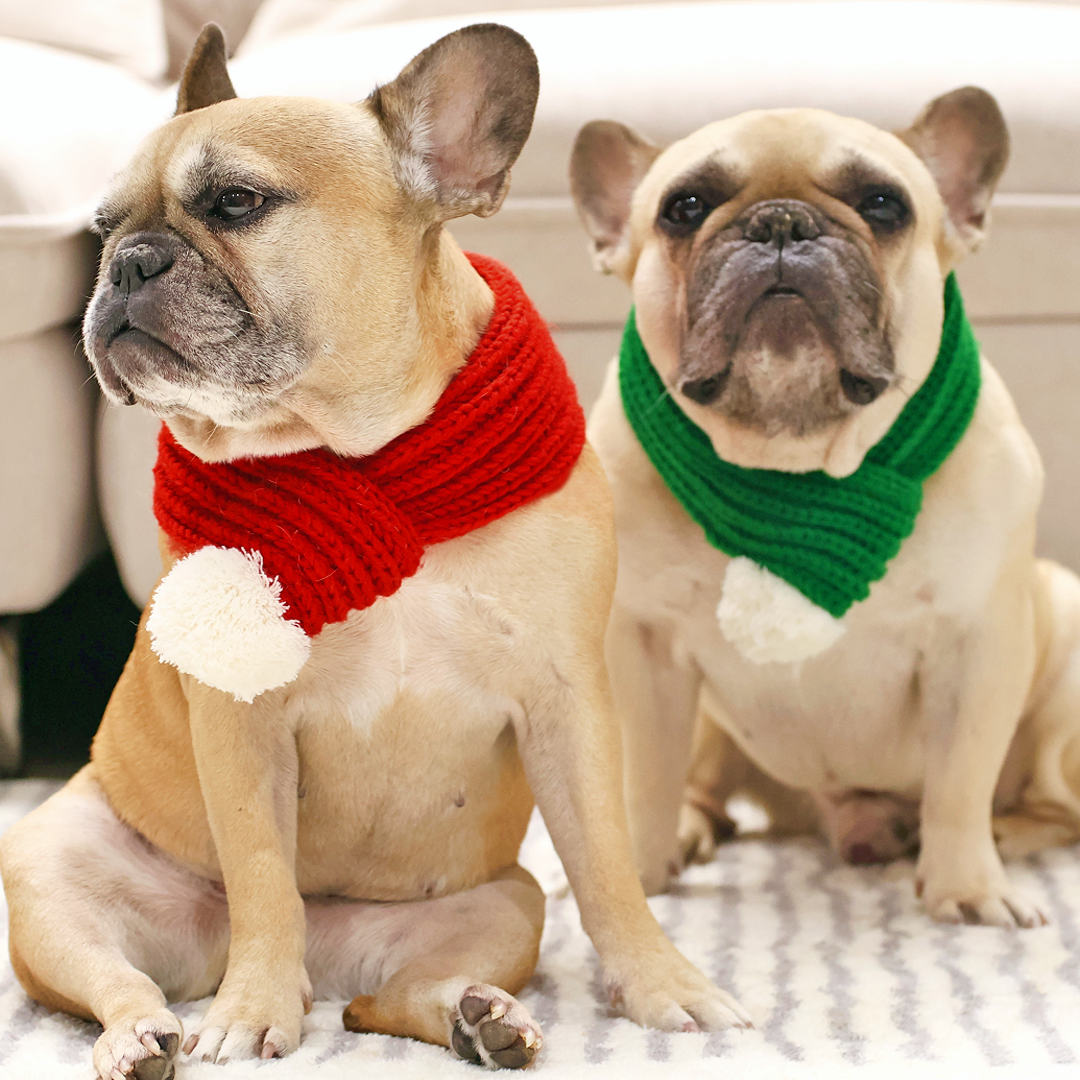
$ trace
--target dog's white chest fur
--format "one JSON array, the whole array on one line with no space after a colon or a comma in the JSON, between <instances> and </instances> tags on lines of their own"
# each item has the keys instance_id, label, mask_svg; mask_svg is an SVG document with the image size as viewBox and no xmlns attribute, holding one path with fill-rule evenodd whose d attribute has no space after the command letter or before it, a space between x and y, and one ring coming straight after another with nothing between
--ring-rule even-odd
<instances>
[{"instance_id":1,"label":"dog's white chest fur","mask_svg":"<svg viewBox=\"0 0 1080 1080\"><path fill-rule=\"evenodd\" d=\"M326 627L314 643L310 658L289 698L289 706L309 724L330 713L347 719L357 733L365 735L402 695L453 701L455 726L503 722L516 706L507 692L520 642L496 600L446 578L430 556L415 576L406 580L394 595L379 599L367 610L352 613L346 622Z\"/></svg>"},{"instance_id":2,"label":"dog's white chest fur","mask_svg":"<svg viewBox=\"0 0 1080 1080\"><path fill-rule=\"evenodd\" d=\"M754 663L723 637L715 615L727 558L711 549L702 567L701 550L686 549L684 559L673 559L632 601L636 613L651 622L659 616L673 628L674 662L698 667L709 687L713 707L722 706L723 715L714 716L751 758L774 777L794 786L823 790L860 787L898 791L917 791L923 772L923 742L917 674L934 607L912 594L890 587L888 597L873 598L847 617L848 632L822 655L797 663Z\"/></svg>"}]
</instances>

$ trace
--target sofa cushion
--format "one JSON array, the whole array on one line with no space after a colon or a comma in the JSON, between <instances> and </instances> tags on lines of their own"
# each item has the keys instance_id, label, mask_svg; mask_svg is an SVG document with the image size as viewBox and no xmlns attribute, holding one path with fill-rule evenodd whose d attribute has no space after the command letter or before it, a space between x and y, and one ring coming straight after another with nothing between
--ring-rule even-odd
<instances>
[{"instance_id":1,"label":"sofa cushion","mask_svg":"<svg viewBox=\"0 0 1080 1080\"><path fill-rule=\"evenodd\" d=\"M93 404L97 394L73 327L62 327L21 339L0 342L0 379L4 388L0 416L0 613L33 611L49 603L65 587L94 548L101 531L94 505L92 447Z\"/></svg>"},{"instance_id":2,"label":"sofa cushion","mask_svg":"<svg viewBox=\"0 0 1080 1080\"><path fill-rule=\"evenodd\" d=\"M471 22L488 21L490 14L537 9L592 7L631 3L664 4L671 0L263 0L244 40L245 46L257 48L278 38L309 32L327 33L338 30L444 16L464 16Z\"/></svg>"},{"instance_id":3,"label":"sofa cushion","mask_svg":"<svg viewBox=\"0 0 1080 1080\"><path fill-rule=\"evenodd\" d=\"M35 3L24 0L10 0L0 5L0 36L40 43L95 57L117 65L145 78L156 79L165 74L166 50L162 7L157 0L49 0Z\"/></svg>"},{"instance_id":4,"label":"sofa cushion","mask_svg":"<svg viewBox=\"0 0 1080 1080\"><path fill-rule=\"evenodd\" d=\"M541 90L533 133L514 171L512 191L517 197L565 194L568 152L580 124L600 116L620 119L665 145L710 121L753 108L814 106L861 117L887 128L906 126L923 104L944 91L967 84L981 85L997 96L1010 126L1014 154L1000 186L1003 192L1076 193L1080 188L1080 5L953 0L715 0L709 1L532 11L484 11L481 20L503 22L522 32L536 50L541 70ZM376 83L391 79L411 56L445 32L478 19L469 15L345 29L332 10L326 18L335 31L271 40L254 26L231 71L240 94L294 93L352 101L365 96ZM361 13L372 5L344 6Z\"/></svg>"}]
</instances>

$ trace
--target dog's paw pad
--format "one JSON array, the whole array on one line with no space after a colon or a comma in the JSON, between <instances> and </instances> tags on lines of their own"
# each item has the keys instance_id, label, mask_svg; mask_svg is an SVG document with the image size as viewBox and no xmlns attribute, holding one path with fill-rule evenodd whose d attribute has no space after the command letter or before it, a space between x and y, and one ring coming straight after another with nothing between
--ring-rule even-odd
<instances>
[{"instance_id":1,"label":"dog's paw pad","mask_svg":"<svg viewBox=\"0 0 1080 1080\"><path fill-rule=\"evenodd\" d=\"M132 1074L136 1080L171 1080L175 1075L175 1062L161 1058L152 1057L141 1061L135 1064Z\"/></svg>"},{"instance_id":2,"label":"dog's paw pad","mask_svg":"<svg viewBox=\"0 0 1080 1080\"><path fill-rule=\"evenodd\" d=\"M179 1048L182 1030L178 1020L167 1010L163 1010L133 1022L122 1021L110 1025L96 1041L93 1053L94 1064L101 1080L171 1080L175 1075L175 1057Z\"/></svg>"},{"instance_id":3,"label":"dog's paw pad","mask_svg":"<svg viewBox=\"0 0 1080 1080\"><path fill-rule=\"evenodd\" d=\"M459 1001L452 1038L453 1049L463 1059L496 1068L523 1068L533 1061L543 1042L540 1029L523 1005L510 995L494 987L476 985L469 988Z\"/></svg>"},{"instance_id":4,"label":"dog's paw pad","mask_svg":"<svg viewBox=\"0 0 1080 1080\"><path fill-rule=\"evenodd\" d=\"M452 1048L459 1057L474 1064L483 1066L484 1062L477 1049L476 1043L463 1029L461 1021L457 1021L454 1026L452 1034Z\"/></svg>"}]
</instances>

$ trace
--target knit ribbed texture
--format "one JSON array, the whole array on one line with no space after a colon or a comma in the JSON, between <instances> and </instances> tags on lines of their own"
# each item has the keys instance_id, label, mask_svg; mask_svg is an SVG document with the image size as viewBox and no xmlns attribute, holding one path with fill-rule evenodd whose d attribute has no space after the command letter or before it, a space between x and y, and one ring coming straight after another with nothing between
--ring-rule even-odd
<instances>
[{"instance_id":1,"label":"knit ribbed texture","mask_svg":"<svg viewBox=\"0 0 1080 1080\"><path fill-rule=\"evenodd\" d=\"M821 471L802 474L741 468L718 458L707 435L679 408L652 365L637 332L633 310L627 322L620 354L619 381L625 413L650 461L694 521L702 527L710 544L733 557L745 556L774 573L837 618L869 594L870 584L884 576L888 564L912 531L922 503L922 484L944 462L969 426L981 385L979 351L953 274L945 283L945 311L939 352L931 372L881 441L868 451L860 468L848 478L836 479Z\"/></svg>"},{"instance_id":2,"label":"knit ribbed texture","mask_svg":"<svg viewBox=\"0 0 1080 1080\"><path fill-rule=\"evenodd\" d=\"M368 457L348 459L321 448L285 456L206 463L181 447L163 424L155 473L154 509L159 524L179 551L186 553L211 545L260 552L267 576L280 580L288 618L297 620L308 636L391 593L419 568L425 547L465 534L564 484L584 445L584 418L572 381L546 327L509 269L491 258L467 256L495 294L493 318L465 366L457 372L427 420Z\"/></svg>"}]
</instances>

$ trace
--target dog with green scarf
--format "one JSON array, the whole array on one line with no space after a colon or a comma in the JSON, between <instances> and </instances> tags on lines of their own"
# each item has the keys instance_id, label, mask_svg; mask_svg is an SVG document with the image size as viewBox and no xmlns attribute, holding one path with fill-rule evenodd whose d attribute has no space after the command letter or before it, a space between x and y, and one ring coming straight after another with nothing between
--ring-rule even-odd
<instances>
[{"instance_id":1,"label":"dog with green scarf","mask_svg":"<svg viewBox=\"0 0 1080 1080\"><path fill-rule=\"evenodd\" d=\"M736 793L758 798L782 830L821 829L851 862L881 861L917 851L916 889L933 919L1027 927L1045 922L1042 912L1010 884L1001 857L1080 839L1080 580L1033 554L1043 476L1040 460L1003 383L979 353L952 270L984 238L992 192L1008 157L1008 135L1000 109L987 92L969 86L933 100L907 130L894 135L860 121L806 108L755 112L711 124L664 150L619 123L598 120L582 129L574 149L570 181L600 269L627 281L635 303L588 432L614 488L620 568L606 651L624 732L626 790L638 868L648 892L661 891L690 857L707 858L731 825L725 807Z\"/></svg>"}]
</instances>

